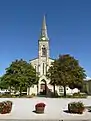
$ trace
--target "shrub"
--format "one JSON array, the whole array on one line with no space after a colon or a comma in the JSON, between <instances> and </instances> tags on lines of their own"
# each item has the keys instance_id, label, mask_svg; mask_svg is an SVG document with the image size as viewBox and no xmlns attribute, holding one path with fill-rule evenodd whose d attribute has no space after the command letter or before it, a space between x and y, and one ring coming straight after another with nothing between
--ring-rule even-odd
<instances>
[{"instance_id":1,"label":"shrub","mask_svg":"<svg viewBox=\"0 0 91 121\"><path fill-rule=\"evenodd\" d=\"M12 102L10 101L2 101L4 102L0 102L0 113L3 114L10 113L12 108Z\"/></svg>"},{"instance_id":2,"label":"shrub","mask_svg":"<svg viewBox=\"0 0 91 121\"><path fill-rule=\"evenodd\" d=\"M83 93L75 93L72 95L68 95L67 93L66 97L64 97L64 95L59 96L62 98L65 98L87 98L87 94Z\"/></svg>"},{"instance_id":3,"label":"shrub","mask_svg":"<svg viewBox=\"0 0 91 121\"><path fill-rule=\"evenodd\" d=\"M77 92L79 93L74 93L73 96L75 98L86 98L87 96L87 94L83 93L81 93Z\"/></svg>"},{"instance_id":4,"label":"shrub","mask_svg":"<svg viewBox=\"0 0 91 121\"><path fill-rule=\"evenodd\" d=\"M36 107L43 107L47 106L43 103L39 103L34 106Z\"/></svg>"},{"instance_id":5,"label":"shrub","mask_svg":"<svg viewBox=\"0 0 91 121\"><path fill-rule=\"evenodd\" d=\"M68 111L71 113L75 113L82 114L85 108L83 103L81 102L72 102L68 104Z\"/></svg>"}]
</instances>

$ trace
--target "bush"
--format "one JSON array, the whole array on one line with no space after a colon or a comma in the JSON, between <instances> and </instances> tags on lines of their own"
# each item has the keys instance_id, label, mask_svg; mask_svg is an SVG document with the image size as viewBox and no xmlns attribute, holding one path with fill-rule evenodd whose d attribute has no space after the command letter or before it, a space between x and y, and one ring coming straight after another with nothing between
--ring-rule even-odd
<instances>
[{"instance_id":1,"label":"bush","mask_svg":"<svg viewBox=\"0 0 91 121\"><path fill-rule=\"evenodd\" d=\"M71 113L75 113L82 114L85 108L83 103L81 102L72 102L68 104L68 111Z\"/></svg>"},{"instance_id":2,"label":"bush","mask_svg":"<svg viewBox=\"0 0 91 121\"><path fill-rule=\"evenodd\" d=\"M4 102L0 102L0 113L3 114L10 113L12 108L12 102L10 101L2 101Z\"/></svg>"},{"instance_id":3,"label":"bush","mask_svg":"<svg viewBox=\"0 0 91 121\"><path fill-rule=\"evenodd\" d=\"M19 96L7 94L0 94L0 98L15 98L19 97Z\"/></svg>"},{"instance_id":4,"label":"bush","mask_svg":"<svg viewBox=\"0 0 91 121\"><path fill-rule=\"evenodd\" d=\"M83 93L75 93L72 95L68 95L67 93L66 97L64 97L64 95L59 96L62 98L65 98L87 98L87 94Z\"/></svg>"},{"instance_id":5,"label":"bush","mask_svg":"<svg viewBox=\"0 0 91 121\"><path fill-rule=\"evenodd\" d=\"M65 95L67 96L62 95L59 97L64 98L73 98L73 95Z\"/></svg>"},{"instance_id":6,"label":"bush","mask_svg":"<svg viewBox=\"0 0 91 121\"><path fill-rule=\"evenodd\" d=\"M43 103L39 103L34 106L36 107L43 107L47 106Z\"/></svg>"},{"instance_id":7,"label":"bush","mask_svg":"<svg viewBox=\"0 0 91 121\"><path fill-rule=\"evenodd\" d=\"M74 93L73 96L75 98L86 98L87 96L87 94L83 93L81 93L77 92L79 93Z\"/></svg>"}]
</instances>

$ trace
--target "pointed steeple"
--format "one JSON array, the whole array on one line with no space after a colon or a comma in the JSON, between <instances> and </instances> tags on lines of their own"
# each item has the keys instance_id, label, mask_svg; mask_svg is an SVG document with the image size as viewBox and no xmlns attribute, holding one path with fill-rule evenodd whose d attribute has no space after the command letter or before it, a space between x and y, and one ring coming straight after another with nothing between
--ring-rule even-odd
<instances>
[{"instance_id":1,"label":"pointed steeple","mask_svg":"<svg viewBox=\"0 0 91 121\"><path fill-rule=\"evenodd\" d=\"M43 20L41 32L40 39L38 40L49 40L47 32L47 29L45 16L44 14Z\"/></svg>"}]
</instances>

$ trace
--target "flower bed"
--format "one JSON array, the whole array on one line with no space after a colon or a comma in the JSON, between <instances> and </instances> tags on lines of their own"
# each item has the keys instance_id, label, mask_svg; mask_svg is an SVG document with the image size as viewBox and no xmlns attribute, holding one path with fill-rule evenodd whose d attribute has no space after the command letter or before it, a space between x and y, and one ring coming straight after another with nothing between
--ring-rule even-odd
<instances>
[{"instance_id":1,"label":"flower bed","mask_svg":"<svg viewBox=\"0 0 91 121\"><path fill-rule=\"evenodd\" d=\"M44 110L46 105L43 103L39 103L35 105L35 109L36 113L44 113Z\"/></svg>"},{"instance_id":2,"label":"flower bed","mask_svg":"<svg viewBox=\"0 0 91 121\"><path fill-rule=\"evenodd\" d=\"M0 102L0 114L3 114L10 113L12 109L12 102L10 101L2 101L4 102Z\"/></svg>"},{"instance_id":3,"label":"flower bed","mask_svg":"<svg viewBox=\"0 0 91 121\"><path fill-rule=\"evenodd\" d=\"M82 114L85 108L82 102L72 102L68 104L68 110L71 114L72 113Z\"/></svg>"}]
</instances>

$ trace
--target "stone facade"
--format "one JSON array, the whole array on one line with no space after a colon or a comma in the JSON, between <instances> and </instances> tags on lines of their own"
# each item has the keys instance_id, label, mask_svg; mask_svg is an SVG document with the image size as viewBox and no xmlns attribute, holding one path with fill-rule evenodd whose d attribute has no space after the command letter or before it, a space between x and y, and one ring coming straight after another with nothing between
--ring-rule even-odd
<instances>
[{"instance_id":1,"label":"stone facade","mask_svg":"<svg viewBox=\"0 0 91 121\"><path fill-rule=\"evenodd\" d=\"M86 94L91 95L91 79L86 79L85 78L83 87L82 92L88 93Z\"/></svg>"},{"instance_id":2,"label":"stone facade","mask_svg":"<svg viewBox=\"0 0 91 121\"><path fill-rule=\"evenodd\" d=\"M49 53L49 39L47 33L47 29L45 17L44 15L42 26L40 37L38 41L38 58L36 58L30 61L30 62L35 69L36 69L36 71L39 75L39 81L38 85L39 86L35 85L34 86L30 88L30 95L33 93L38 94L45 90L44 88L43 90L43 86L48 86L46 87L50 86L51 88L51 85L49 85L50 80L47 79L46 74L46 73L51 65L51 62L55 61L54 60L50 58ZM47 93L47 90L46 91Z\"/></svg>"},{"instance_id":3,"label":"stone facade","mask_svg":"<svg viewBox=\"0 0 91 121\"><path fill-rule=\"evenodd\" d=\"M47 29L45 17L44 15L42 26L41 33L40 37L38 41L38 57L30 61L30 62L32 65L36 70L36 71L39 75L39 81L38 85L34 85L34 86L30 88L30 90L29 94L31 95L33 93L37 95L37 94L50 95L52 94L53 90L53 86L49 84L50 80L48 78L47 80L46 73L51 65L52 61L53 63L54 61L55 60L50 58L49 40L47 32ZM61 87L57 86L55 87L57 94L63 93L63 89ZM67 93L72 93L72 91L68 86L67 89Z\"/></svg>"}]
</instances>

